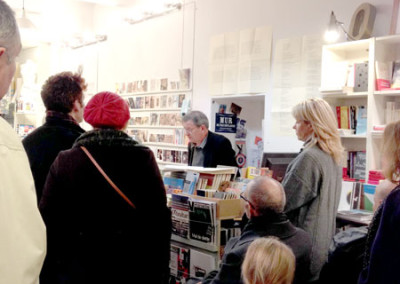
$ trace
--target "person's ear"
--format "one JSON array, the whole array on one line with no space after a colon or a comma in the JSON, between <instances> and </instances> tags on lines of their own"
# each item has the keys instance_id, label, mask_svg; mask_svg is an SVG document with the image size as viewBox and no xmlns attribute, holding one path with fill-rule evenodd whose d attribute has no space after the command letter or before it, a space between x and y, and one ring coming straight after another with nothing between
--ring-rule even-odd
<instances>
[{"instance_id":1,"label":"person's ear","mask_svg":"<svg viewBox=\"0 0 400 284\"><path fill-rule=\"evenodd\" d=\"M6 48L2 47L0 47L0 56L1 58L4 54L5 55Z\"/></svg>"}]
</instances>

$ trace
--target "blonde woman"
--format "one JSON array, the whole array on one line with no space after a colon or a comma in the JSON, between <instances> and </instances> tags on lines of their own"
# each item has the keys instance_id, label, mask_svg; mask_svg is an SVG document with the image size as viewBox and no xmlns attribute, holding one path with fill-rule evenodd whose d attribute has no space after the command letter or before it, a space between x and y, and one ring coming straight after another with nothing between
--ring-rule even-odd
<instances>
[{"instance_id":1,"label":"blonde woman","mask_svg":"<svg viewBox=\"0 0 400 284\"><path fill-rule=\"evenodd\" d=\"M327 259L329 246L335 231L336 223L335 219L341 191L342 177L342 171L340 164L343 154L343 149L337 127L335 115L330 105L322 99L309 99L298 104L293 108L292 113L296 121L293 127L299 140L304 142L303 148L299 155L289 164L282 184L286 192L287 202L284 210L294 225L300 227L310 234L312 241L311 266L312 280L318 280L321 268Z\"/></svg>"},{"instance_id":2,"label":"blonde woman","mask_svg":"<svg viewBox=\"0 0 400 284\"><path fill-rule=\"evenodd\" d=\"M245 284L289 284L293 282L295 267L295 257L291 249L286 245L277 239L269 237L271 238L260 238L251 243L246 254L242 267L242 277Z\"/></svg>"},{"instance_id":3,"label":"blonde woman","mask_svg":"<svg viewBox=\"0 0 400 284\"><path fill-rule=\"evenodd\" d=\"M382 160L382 170L386 179L396 185L396 186L378 208L370 225L368 234L363 267L358 283L362 284L371 283L399 283L399 278L397 269L400 267L400 247L399 243L400 235L400 188L399 184L400 178L400 121L389 123L386 127L383 135Z\"/></svg>"}]
</instances>

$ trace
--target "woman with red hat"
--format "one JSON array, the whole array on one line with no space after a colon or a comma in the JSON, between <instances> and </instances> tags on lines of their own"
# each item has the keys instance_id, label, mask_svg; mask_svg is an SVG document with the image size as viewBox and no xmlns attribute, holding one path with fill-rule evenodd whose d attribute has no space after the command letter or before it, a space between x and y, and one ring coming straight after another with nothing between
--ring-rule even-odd
<instances>
[{"instance_id":1,"label":"woman with red hat","mask_svg":"<svg viewBox=\"0 0 400 284\"><path fill-rule=\"evenodd\" d=\"M94 96L88 103L84 111L84 119L95 128L81 135L76 141L72 149L60 153L53 164L48 175L40 205L40 209L48 230L48 250L53 256L54 283L167 283L170 248L171 214L166 205L166 196L161 176L154 156L151 150L135 141L122 131L126 126L130 117L128 104L118 95L108 92L103 92ZM156 236L157 242L149 241Z\"/></svg>"}]
</instances>

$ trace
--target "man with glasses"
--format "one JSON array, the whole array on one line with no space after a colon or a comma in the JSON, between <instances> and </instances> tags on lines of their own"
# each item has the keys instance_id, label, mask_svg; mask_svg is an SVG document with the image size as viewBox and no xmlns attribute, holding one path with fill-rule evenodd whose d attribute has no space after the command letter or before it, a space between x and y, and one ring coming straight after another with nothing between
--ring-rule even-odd
<instances>
[{"instance_id":1,"label":"man with glasses","mask_svg":"<svg viewBox=\"0 0 400 284\"><path fill-rule=\"evenodd\" d=\"M46 250L46 230L37 207L34 183L30 169L28 160L20 139L14 130L4 119L0 118L0 211L0 247L0 283L22 284L27 283L38 283L39 276ZM0 100L4 97L8 90L16 69L15 59L21 51L21 40L14 13L4 1L0 0Z\"/></svg>"},{"instance_id":2,"label":"man with glasses","mask_svg":"<svg viewBox=\"0 0 400 284\"><path fill-rule=\"evenodd\" d=\"M232 166L237 167L235 156L235 152L232 148L231 142L224 136L209 131L209 121L205 114L199 111L191 111L184 116L182 120L185 133L189 139L188 154L188 166L215 167L218 165Z\"/></svg>"},{"instance_id":3,"label":"man with glasses","mask_svg":"<svg viewBox=\"0 0 400 284\"><path fill-rule=\"evenodd\" d=\"M243 200L245 212L249 219L249 221L242 231L241 236L230 239L226 246L219 271L212 271L205 277L201 283L243 283L241 279L241 266L248 247L255 239L263 237L275 237L291 248L296 258L296 267L294 283L306 283L310 276L309 265L310 267L311 239L307 233L301 229L294 227L283 213L286 200L284 191L280 183L271 178L263 176L256 178L249 183L246 190L241 196Z\"/></svg>"}]
</instances>

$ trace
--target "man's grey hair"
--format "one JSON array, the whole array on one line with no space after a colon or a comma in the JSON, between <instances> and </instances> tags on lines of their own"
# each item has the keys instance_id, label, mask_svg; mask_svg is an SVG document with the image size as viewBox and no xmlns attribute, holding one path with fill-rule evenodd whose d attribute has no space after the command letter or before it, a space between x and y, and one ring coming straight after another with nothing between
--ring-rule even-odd
<instances>
[{"instance_id":1,"label":"man's grey hair","mask_svg":"<svg viewBox=\"0 0 400 284\"><path fill-rule=\"evenodd\" d=\"M205 125L208 130L209 126L209 122L207 117L203 112L199 111L192 111L183 116L182 120L185 122L192 121L195 126L199 127L202 125Z\"/></svg>"},{"instance_id":2,"label":"man's grey hair","mask_svg":"<svg viewBox=\"0 0 400 284\"><path fill-rule=\"evenodd\" d=\"M263 215L268 213L272 211L276 213L283 213L286 202L286 198L284 190L281 184L277 181L269 177L261 176L262 177L257 177L248 184L247 189L247 196L251 203L255 208L259 215Z\"/></svg>"},{"instance_id":3,"label":"man's grey hair","mask_svg":"<svg viewBox=\"0 0 400 284\"><path fill-rule=\"evenodd\" d=\"M16 48L20 38L18 27L15 18L14 13L7 3L2 0L0 0L0 47L4 47L7 49L11 49Z\"/></svg>"}]
</instances>

